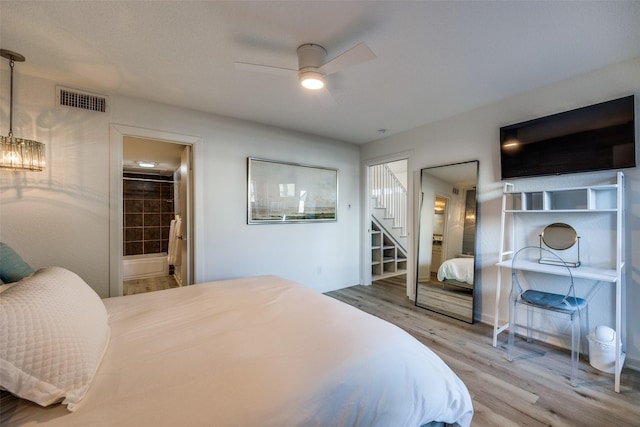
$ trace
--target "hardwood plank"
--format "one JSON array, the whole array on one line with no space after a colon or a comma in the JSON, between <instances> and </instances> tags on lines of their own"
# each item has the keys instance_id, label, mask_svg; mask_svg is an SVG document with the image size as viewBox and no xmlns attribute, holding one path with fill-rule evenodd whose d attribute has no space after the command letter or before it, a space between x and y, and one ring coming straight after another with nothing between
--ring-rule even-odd
<instances>
[{"instance_id":1,"label":"hardwood plank","mask_svg":"<svg viewBox=\"0 0 640 427\"><path fill-rule=\"evenodd\" d=\"M123 295L130 295L155 291L179 287L178 283L172 275L168 275L166 276L160 276L148 278L127 280L123 282Z\"/></svg>"},{"instance_id":2,"label":"hardwood plank","mask_svg":"<svg viewBox=\"0 0 640 427\"><path fill-rule=\"evenodd\" d=\"M397 325L411 334L434 351L457 373L467 386L474 402L475 414L472 427L515 426L640 426L640 372L624 368L621 378L621 393L613 392L613 375L600 372L581 359L577 387L569 385L570 363L570 351L538 343L518 342L518 355L522 357L512 362L507 361L505 349L492 347L492 326L483 324L468 324L418 307L406 297L405 276L375 281L372 286L356 286L326 293L330 296ZM504 332L502 339L507 340Z\"/></svg>"}]
</instances>

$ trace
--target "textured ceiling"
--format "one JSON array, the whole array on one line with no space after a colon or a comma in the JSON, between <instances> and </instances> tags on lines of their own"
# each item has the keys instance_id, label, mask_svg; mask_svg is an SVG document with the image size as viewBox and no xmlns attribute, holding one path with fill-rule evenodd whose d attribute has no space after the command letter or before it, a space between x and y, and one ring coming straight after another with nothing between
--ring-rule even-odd
<instances>
[{"instance_id":1,"label":"textured ceiling","mask_svg":"<svg viewBox=\"0 0 640 427\"><path fill-rule=\"evenodd\" d=\"M0 1L0 6L0 39L3 48L22 53L28 60L16 68L16 72L53 79L57 84L107 94L120 94L301 131L355 143L365 143L384 136L377 129L386 129L386 136L640 55L640 1L573 2L479 1L472 2L334 1L247 2L193 1L83 1ZM236 70L233 63L238 61L297 68L296 47L304 43L321 44L332 57L360 42L366 42L378 58L330 76L328 85L338 105L325 108L314 95L301 89L294 78Z\"/></svg>"}]
</instances>

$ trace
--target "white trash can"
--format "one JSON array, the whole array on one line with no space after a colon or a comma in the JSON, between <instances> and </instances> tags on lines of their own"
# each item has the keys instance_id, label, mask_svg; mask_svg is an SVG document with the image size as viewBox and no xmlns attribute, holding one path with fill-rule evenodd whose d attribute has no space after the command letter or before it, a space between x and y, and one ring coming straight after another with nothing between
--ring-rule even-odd
<instances>
[{"instance_id":1,"label":"white trash can","mask_svg":"<svg viewBox=\"0 0 640 427\"><path fill-rule=\"evenodd\" d=\"M616 332L611 328L602 325L595 328L594 332L588 336L589 348L589 359L590 365L597 369L607 373L614 373L615 369L615 348Z\"/></svg>"}]
</instances>

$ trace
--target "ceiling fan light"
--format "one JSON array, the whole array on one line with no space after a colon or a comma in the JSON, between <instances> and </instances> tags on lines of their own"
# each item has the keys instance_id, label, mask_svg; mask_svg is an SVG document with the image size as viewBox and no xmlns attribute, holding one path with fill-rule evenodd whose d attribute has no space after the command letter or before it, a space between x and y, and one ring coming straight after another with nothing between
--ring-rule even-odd
<instances>
[{"instance_id":1,"label":"ceiling fan light","mask_svg":"<svg viewBox=\"0 0 640 427\"><path fill-rule=\"evenodd\" d=\"M301 71L299 74L299 80L302 86L308 89L313 90L317 90L322 89L325 85L325 78L323 74L319 72L315 71Z\"/></svg>"}]
</instances>

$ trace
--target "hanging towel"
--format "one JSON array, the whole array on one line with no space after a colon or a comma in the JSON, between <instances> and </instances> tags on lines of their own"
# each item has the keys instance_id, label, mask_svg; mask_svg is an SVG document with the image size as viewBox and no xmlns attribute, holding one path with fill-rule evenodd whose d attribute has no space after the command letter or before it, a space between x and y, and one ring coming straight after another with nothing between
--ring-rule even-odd
<instances>
[{"instance_id":1,"label":"hanging towel","mask_svg":"<svg viewBox=\"0 0 640 427\"><path fill-rule=\"evenodd\" d=\"M167 253L168 253L167 258L168 265L174 265L174 258L172 254L173 254L175 243L175 225L176 221L174 218L170 223L169 237Z\"/></svg>"},{"instance_id":2,"label":"hanging towel","mask_svg":"<svg viewBox=\"0 0 640 427\"><path fill-rule=\"evenodd\" d=\"M173 245L170 244L170 249L168 261L170 265L177 266L181 266L181 244L182 228L181 217L178 215L176 215L173 226Z\"/></svg>"}]
</instances>

